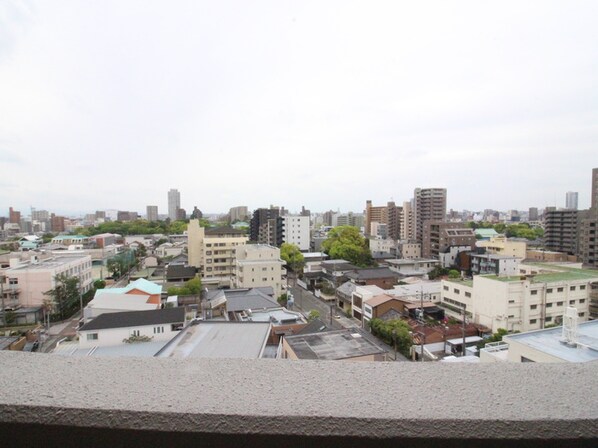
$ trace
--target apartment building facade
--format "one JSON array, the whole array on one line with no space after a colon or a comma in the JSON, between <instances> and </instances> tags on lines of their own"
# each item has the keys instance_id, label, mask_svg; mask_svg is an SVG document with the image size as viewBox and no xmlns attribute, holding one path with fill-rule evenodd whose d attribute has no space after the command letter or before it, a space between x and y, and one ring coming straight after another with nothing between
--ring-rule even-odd
<instances>
[{"instance_id":1,"label":"apartment building facade","mask_svg":"<svg viewBox=\"0 0 598 448\"><path fill-rule=\"evenodd\" d=\"M519 271L530 272L538 272L537 274L510 276L482 275L474 276L473 281L442 280L441 305L447 308L447 312L456 317L460 316L464 307L468 318L477 324L485 325L495 332L500 328L505 328L510 332L542 329L549 325L559 324L568 306L577 308L580 322L588 320L591 285L598 282L598 272L580 269L573 269L544 271L536 268L530 270L521 265Z\"/></svg>"},{"instance_id":2,"label":"apartment building facade","mask_svg":"<svg viewBox=\"0 0 598 448\"><path fill-rule=\"evenodd\" d=\"M188 265L198 268L204 283L217 284L221 286L231 286L232 278L235 274L235 251L238 246L246 245L248 238L243 231L228 227L216 228L204 228L199 225L199 220L194 219L189 221L188 230Z\"/></svg>"},{"instance_id":3,"label":"apartment building facade","mask_svg":"<svg viewBox=\"0 0 598 448\"><path fill-rule=\"evenodd\" d=\"M422 257L429 258L439 259L439 254L445 252L448 248L456 246L475 248L476 238L474 230L466 226L465 223L451 223L440 220L426 220L424 223L422 246Z\"/></svg>"},{"instance_id":4,"label":"apartment building facade","mask_svg":"<svg viewBox=\"0 0 598 448\"><path fill-rule=\"evenodd\" d=\"M283 291L283 277L287 271L283 268L284 262L280 257L280 249L271 245L257 244L249 244L236 247L235 254L235 270L233 283L235 288L273 287L275 297L279 297Z\"/></svg>"},{"instance_id":5,"label":"apartment building facade","mask_svg":"<svg viewBox=\"0 0 598 448\"><path fill-rule=\"evenodd\" d=\"M544 239L546 249L553 251L562 252L572 255L576 255L579 253L578 219L579 212L576 210L557 210L552 208L545 211L545 216Z\"/></svg>"},{"instance_id":6,"label":"apartment building facade","mask_svg":"<svg viewBox=\"0 0 598 448\"><path fill-rule=\"evenodd\" d=\"M416 188L414 191L413 206L413 211L415 231L415 239L423 243L424 222L429 221L445 221L447 201L447 190L444 188Z\"/></svg>"},{"instance_id":7,"label":"apartment building facade","mask_svg":"<svg viewBox=\"0 0 598 448\"><path fill-rule=\"evenodd\" d=\"M372 206L372 201L367 199L366 204L364 225L366 236L374 236L372 228L372 223L376 222L387 225L387 237L391 239L398 240L401 235L402 207L398 206L392 201L388 202L386 206Z\"/></svg>"},{"instance_id":8,"label":"apartment building facade","mask_svg":"<svg viewBox=\"0 0 598 448\"><path fill-rule=\"evenodd\" d=\"M293 244L299 247L300 251L308 251L310 247L310 216L292 216L288 215L277 218L278 223L277 228L280 229L277 233L279 234L276 244L278 247L283 243Z\"/></svg>"},{"instance_id":9,"label":"apartment building facade","mask_svg":"<svg viewBox=\"0 0 598 448\"><path fill-rule=\"evenodd\" d=\"M527 248L527 243L524 241L514 241L509 239L503 235L497 235L485 241L477 241L476 246L485 249L487 253L499 255L509 256L521 259L526 258Z\"/></svg>"},{"instance_id":10,"label":"apartment building facade","mask_svg":"<svg viewBox=\"0 0 598 448\"><path fill-rule=\"evenodd\" d=\"M47 297L44 293L56 287L55 277L62 274L72 277L78 277L81 292L85 294L92 286L92 265L91 256L78 254L55 256L40 261L35 255L28 261L21 262L17 261L11 263L10 267L4 272L5 282L3 288L7 301L4 306L19 306L30 307L41 306Z\"/></svg>"}]
</instances>

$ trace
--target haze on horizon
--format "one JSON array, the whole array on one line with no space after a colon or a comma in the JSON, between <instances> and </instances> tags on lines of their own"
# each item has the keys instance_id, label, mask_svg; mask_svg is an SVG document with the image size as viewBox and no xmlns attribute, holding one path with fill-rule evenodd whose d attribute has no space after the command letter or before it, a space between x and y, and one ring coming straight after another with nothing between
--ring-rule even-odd
<instances>
[{"instance_id":1,"label":"haze on horizon","mask_svg":"<svg viewBox=\"0 0 598 448\"><path fill-rule=\"evenodd\" d=\"M146 205L158 205L161 213L166 213L167 190L177 188L181 193L181 206L190 212L195 204L205 212L226 212L232 206L264 207L274 203L292 209L362 211L368 198L376 204L409 200L415 187L447 187L449 208L476 210L491 208L502 210L564 205L566 191L579 191L579 208L588 208L592 168L598 166L598 45L598 4L594 1L463 2L237 1L126 1L82 2L7 1L0 4L0 216L7 215L9 205L27 214L30 207L68 212L116 209L144 212Z\"/></svg>"}]
</instances>

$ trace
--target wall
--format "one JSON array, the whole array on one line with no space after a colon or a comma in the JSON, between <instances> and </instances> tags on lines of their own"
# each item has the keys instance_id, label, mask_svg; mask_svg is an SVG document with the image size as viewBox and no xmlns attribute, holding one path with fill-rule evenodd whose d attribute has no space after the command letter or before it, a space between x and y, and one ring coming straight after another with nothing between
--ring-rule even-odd
<instances>
[{"instance_id":1,"label":"wall","mask_svg":"<svg viewBox=\"0 0 598 448\"><path fill-rule=\"evenodd\" d=\"M514 363L477 365L397 362L379 363L343 363L341 376L338 363L313 361L289 362L278 360L209 360L76 358L4 351L0 353L0 384L11 384L0 396L0 435L11 447L140 446L273 446L386 447L414 447L441 446L446 448L513 447L595 447L598 440L598 402L592 392L598 387L595 365L586 364L556 364ZM240 393L223 393L222 384L252 384ZM196 384L201 377L201 393L189 393L190 384ZM418 383L432 387L419 387L415 393L414 383L400 378L417 378ZM291 378L302 378L301 387L288 387ZM365 399L355 391L367 391ZM16 380L26 371L26 380Z\"/></svg>"},{"instance_id":2,"label":"wall","mask_svg":"<svg viewBox=\"0 0 598 448\"><path fill-rule=\"evenodd\" d=\"M167 341L173 338L180 331L172 331L170 322L169 324L158 324L149 326L96 330L82 331L78 332L79 336L79 348L90 348L96 346L114 346L123 344L123 339L127 339L132 336L134 330L140 331L138 335L151 337L153 341ZM98 340L87 340L87 334L98 333ZM165 331L162 333L154 333L154 327L161 327Z\"/></svg>"}]
</instances>

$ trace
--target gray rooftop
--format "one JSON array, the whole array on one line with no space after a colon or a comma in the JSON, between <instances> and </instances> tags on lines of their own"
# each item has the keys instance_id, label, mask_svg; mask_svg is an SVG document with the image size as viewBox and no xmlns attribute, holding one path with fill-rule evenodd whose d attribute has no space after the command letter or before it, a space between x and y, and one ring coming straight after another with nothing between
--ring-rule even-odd
<instances>
[{"instance_id":1,"label":"gray rooftop","mask_svg":"<svg viewBox=\"0 0 598 448\"><path fill-rule=\"evenodd\" d=\"M242 311L251 309L251 310L275 308L279 308L280 304L259 289L251 289L244 291L226 291L224 292L227 302L227 311L230 312Z\"/></svg>"},{"instance_id":2,"label":"gray rooftop","mask_svg":"<svg viewBox=\"0 0 598 448\"><path fill-rule=\"evenodd\" d=\"M385 267L380 268L358 269L348 273L345 275L349 278L357 280L368 280L386 278L397 278L397 273Z\"/></svg>"},{"instance_id":3,"label":"gray rooftop","mask_svg":"<svg viewBox=\"0 0 598 448\"><path fill-rule=\"evenodd\" d=\"M232 358L255 359L262 357L263 351L270 333L271 324L248 322L243 323L220 321L202 321L195 325L190 325L183 330L164 347L156 356L174 358Z\"/></svg>"},{"instance_id":4,"label":"gray rooftop","mask_svg":"<svg viewBox=\"0 0 598 448\"><path fill-rule=\"evenodd\" d=\"M80 331L98 330L105 329L131 327L176 323L180 323L184 322L185 314L185 310L182 306L178 308L171 308L143 311L134 311L114 313L108 313L102 314L80 328Z\"/></svg>"},{"instance_id":5,"label":"gray rooftop","mask_svg":"<svg viewBox=\"0 0 598 448\"><path fill-rule=\"evenodd\" d=\"M561 342L562 331L562 327L557 327L518 334L509 335L504 338L506 342L514 341L550 355L571 362L586 362L598 360L598 320L585 322L578 325L577 339L579 346L570 346Z\"/></svg>"},{"instance_id":6,"label":"gray rooftop","mask_svg":"<svg viewBox=\"0 0 598 448\"><path fill-rule=\"evenodd\" d=\"M362 330L357 328L289 336L285 338L286 341L295 353L299 359L338 360L386 353L386 351L373 343L368 338L364 337Z\"/></svg>"}]
</instances>

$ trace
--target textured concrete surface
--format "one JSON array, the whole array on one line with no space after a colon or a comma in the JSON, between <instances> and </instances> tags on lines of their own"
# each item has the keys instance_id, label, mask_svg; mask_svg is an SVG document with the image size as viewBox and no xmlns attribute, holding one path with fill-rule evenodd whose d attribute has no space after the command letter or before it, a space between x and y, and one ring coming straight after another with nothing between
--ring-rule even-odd
<instances>
[{"instance_id":1,"label":"textured concrete surface","mask_svg":"<svg viewBox=\"0 0 598 448\"><path fill-rule=\"evenodd\" d=\"M598 438L598 364L516 364L360 363L272 360L211 360L71 358L35 353L0 352L0 429L23 423L53 427L102 428L142 431L201 433L239 435L289 435L307 437L361 437L377 439L447 439L530 440L567 439L590 440Z\"/></svg>"}]
</instances>

